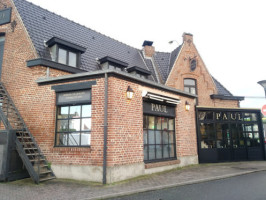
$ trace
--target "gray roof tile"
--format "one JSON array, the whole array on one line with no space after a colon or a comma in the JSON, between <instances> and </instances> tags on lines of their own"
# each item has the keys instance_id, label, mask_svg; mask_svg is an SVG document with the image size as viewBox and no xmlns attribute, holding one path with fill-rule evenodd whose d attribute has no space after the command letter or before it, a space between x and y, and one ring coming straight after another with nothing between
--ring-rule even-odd
<instances>
[{"instance_id":1,"label":"gray roof tile","mask_svg":"<svg viewBox=\"0 0 266 200\"><path fill-rule=\"evenodd\" d=\"M47 41L53 37L57 37L75 44L86 48L86 52L81 55L81 69L88 71L92 71L100 69L95 59L108 56L129 64L128 68L135 66L148 70L153 74L148 79L158 82L151 60L144 58L141 50L137 49L111 38L86 27L58 15L49 11L24 0L13 0L34 45L40 57L46 58L50 58L49 49L43 45L45 41ZM182 44L170 53L156 52L154 56L154 60L155 64L158 68L159 77L165 83L177 57L181 49ZM233 95L225 88L215 79L214 80L219 94L228 95Z\"/></svg>"}]
</instances>

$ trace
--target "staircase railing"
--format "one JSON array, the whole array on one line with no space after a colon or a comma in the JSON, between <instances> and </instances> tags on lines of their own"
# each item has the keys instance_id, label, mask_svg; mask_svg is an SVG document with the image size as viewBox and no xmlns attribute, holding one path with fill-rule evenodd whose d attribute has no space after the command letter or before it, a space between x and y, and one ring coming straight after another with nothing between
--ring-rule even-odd
<instances>
[{"instance_id":1,"label":"staircase railing","mask_svg":"<svg viewBox=\"0 0 266 200\"><path fill-rule=\"evenodd\" d=\"M42 153L36 141L28 129L24 121L4 86L0 81L0 116L6 129L11 130L11 129L16 130L16 147L19 154L31 177L37 184L41 181L47 180L55 178L55 176L53 172L49 166L45 157ZM42 167L45 170L41 170L41 163L43 164Z\"/></svg>"}]
</instances>

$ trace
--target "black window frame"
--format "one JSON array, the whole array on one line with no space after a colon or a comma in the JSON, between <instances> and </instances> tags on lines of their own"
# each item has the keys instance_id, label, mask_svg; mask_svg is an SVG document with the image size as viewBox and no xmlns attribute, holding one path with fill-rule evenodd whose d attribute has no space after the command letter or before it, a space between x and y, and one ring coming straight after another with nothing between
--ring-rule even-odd
<instances>
[{"instance_id":1,"label":"black window frame","mask_svg":"<svg viewBox=\"0 0 266 200\"><path fill-rule=\"evenodd\" d=\"M262 145L264 145L263 140L261 139L259 127L261 127L258 120L259 116L258 112L246 110L239 111L230 110L226 111L220 110L206 110L202 109L197 111L197 126L199 127L204 124L213 124L215 135L213 140L209 138L204 140L202 137L201 130L198 133L198 149L209 149L232 148L242 148L253 147L258 148ZM229 138L227 138L223 135L221 140L218 139L218 129L220 125L227 125L229 132ZM230 119L230 114L240 114L240 118L243 120L234 120ZM202 141L206 141L210 144L214 142L215 144L213 147L209 146L206 148L202 148ZM222 120L215 115L218 113L226 114L227 118ZM200 113L212 113L212 119L206 115L202 118ZM226 147L218 147L218 141L223 141ZM240 144L240 140L244 140L244 144ZM252 138L249 137L248 134L252 134ZM259 138L255 138L255 134L258 135ZM237 137L234 139L233 133ZM250 126L250 130L246 129ZM227 140L230 140L230 144L229 144ZM241 134L244 136L240 138ZM255 130L254 127L258 127ZM250 145L247 143L250 142ZM257 144L256 142L257 139Z\"/></svg>"},{"instance_id":2,"label":"black window frame","mask_svg":"<svg viewBox=\"0 0 266 200\"><path fill-rule=\"evenodd\" d=\"M175 121L175 117L161 116L149 114L145 114L144 112L143 117L143 153L146 145L147 147L147 158L145 161L145 155L143 159L144 161L144 163L148 163L161 162L171 160L175 160L177 159L176 152L176 138ZM156 121L156 117L159 117L167 119L167 127L168 139L168 143L166 144L163 143L163 132L166 130L160 129L149 129L149 122L148 118L149 116L154 117L154 125ZM174 156L171 157L171 154L169 149L168 152L169 157L167 158L163 158L164 152L163 147L164 145L168 146L172 145L174 150ZM155 146L155 159L149 159L149 146L151 145ZM157 159L156 153L156 146L159 145L162 147L162 158ZM154 136L155 144L149 144L149 130L154 131ZM159 144L156 143L156 132L157 132L160 131L161 137L161 143ZM173 121L173 130L169 130L169 119L172 119ZM170 143L170 139L169 132L173 132L173 143ZM145 136L144 132L147 131L147 144L144 143L144 136ZM144 128L144 124L145 116L147 119L147 128ZM161 122L161 127L162 125L162 120Z\"/></svg>"},{"instance_id":3,"label":"black window frame","mask_svg":"<svg viewBox=\"0 0 266 200\"><path fill-rule=\"evenodd\" d=\"M53 86L52 89L56 90L56 109L55 134L54 147L90 147L91 145L91 139L90 141L90 145L81 145L81 134L84 133L88 133L91 135L92 129L91 131L92 125L92 106L91 93L92 91L90 86L95 84L94 80L90 82L78 83L63 85L61 85ZM57 135L60 134L65 133L69 134L74 132L69 130L67 131L61 131L63 132L58 131L58 121L63 120L68 120L68 130L69 128L69 120L72 119L80 119L80 130L78 131L74 131L80 134L80 138L79 145L68 145L68 141L66 145L58 145L57 142ZM90 93L90 99L86 100L87 101L81 100L75 101L67 103L65 102L58 102L59 95L66 92L78 92L80 91L89 91ZM72 106L81 106L80 111L80 117L78 118L71 118L70 115L70 107ZM69 107L68 112L68 118L62 119L58 119L59 112L59 108L63 107L67 107L68 106ZM91 125L90 130L85 131L87 130L82 131L81 124L82 126L82 119L84 118L90 118L91 120ZM82 106L84 106L85 105L89 105L91 106L91 110L90 117L82 117ZM76 86L80 88L80 90L75 90Z\"/></svg>"},{"instance_id":4,"label":"black window frame","mask_svg":"<svg viewBox=\"0 0 266 200\"><path fill-rule=\"evenodd\" d=\"M58 44L54 44L54 45L50 47L50 49L55 46L56 50L54 51L56 52L54 56L55 56L55 62L57 62L61 64L62 64L75 68L79 68L80 66L81 53L80 52L68 47ZM65 50L67 52L66 59L66 64L62 63L59 62L59 49ZM73 66L69 65L69 54L70 52L76 54L76 66ZM50 50L51 54L53 53Z\"/></svg>"},{"instance_id":5,"label":"black window frame","mask_svg":"<svg viewBox=\"0 0 266 200\"><path fill-rule=\"evenodd\" d=\"M81 124L82 126L82 119L91 119L91 126L92 124L92 113L90 113L90 117L82 117L82 106L90 105L91 107L91 101L90 103L86 103L68 104L57 105L56 108L56 119L55 134L55 138L54 147L90 147L91 145L91 136L90 137L90 145L81 145L81 134L84 133L88 133L91 135L91 127L90 126L90 130L86 131L87 130L82 131ZM67 140L67 145L58 145L57 142L57 135L60 134L68 134L68 137L69 138L70 133L74 133L72 132L78 133L80 134L79 145L69 145L69 140L68 138ZM69 131L71 130L65 131L61 131L63 132L58 131L58 121L65 120L67 120L68 122L68 128L69 130L69 120L71 120L72 119L80 119L80 130L78 131ZM70 115L70 107L73 106L80 106L80 117L76 118L71 118ZM68 118L59 119L58 117L59 113L59 109L62 107L68 107Z\"/></svg>"},{"instance_id":6,"label":"black window frame","mask_svg":"<svg viewBox=\"0 0 266 200\"><path fill-rule=\"evenodd\" d=\"M195 89L195 95L197 95L197 80L192 78L184 78L183 81L184 87L184 91L186 91L185 88L188 88L190 94L194 94L194 93L191 92L191 88L194 88ZM185 84L185 80L193 80L195 83L195 85L189 85Z\"/></svg>"}]
</instances>

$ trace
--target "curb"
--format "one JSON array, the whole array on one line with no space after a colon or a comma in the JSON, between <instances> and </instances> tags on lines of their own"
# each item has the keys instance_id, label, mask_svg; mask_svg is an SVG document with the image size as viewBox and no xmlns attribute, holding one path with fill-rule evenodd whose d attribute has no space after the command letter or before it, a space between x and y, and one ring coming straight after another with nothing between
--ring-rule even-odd
<instances>
[{"instance_id":1,"label":"curb","mask_svg":"<svg viewBox=\"0 0 266 200\"><path fill-rule=\"evenodd\" d=\"M110 198L125 196L134 194L139 193L147 192L157 190L169 188L179 186L189 185L199 183L216 180L224 179L237 176L244 175L248 174L262 171L266 171L266 169L256 169L258 170L254 170L236 173L228 174L219 176L211 177L203 179L194 180L192 181L188 181L180 183L175 183L171 184L163 185L141 189L134 190L122 192L115 193L104 195L103 195L96 197L80 199L81 200L96 200Z\"/></svg>"}]
</instances>

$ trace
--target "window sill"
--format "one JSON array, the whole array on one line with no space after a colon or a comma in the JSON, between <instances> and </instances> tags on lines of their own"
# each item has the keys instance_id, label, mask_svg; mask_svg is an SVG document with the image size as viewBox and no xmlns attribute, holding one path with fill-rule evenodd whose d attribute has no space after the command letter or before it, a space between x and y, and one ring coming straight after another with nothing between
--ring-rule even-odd
<instances>
[{"instance_id":1,"label":"window sill","mask_svg":"<svg viewBox=\"0 0 266 200\"><path fill-rule=\"evenodd\" d=\"M158 167L167 166L169 165L180 164L180 160L178 159L174 159L176 160L170 160L158 162L150 163L146 163L145 165L145 169L155 168Z\"/></svg>"},{"instance_id":2,"label":"window sill","mask_svg":"<svg viewBox=\"0 0 266 200\"><path fill-rule=\"evenodd\" d=\"M56 153L60 153L75 152L91 152L91 147L89 146L72 147L68 146L70 147L64 147L54 146L52 151Z\"/></svg>"}]
</instances>

